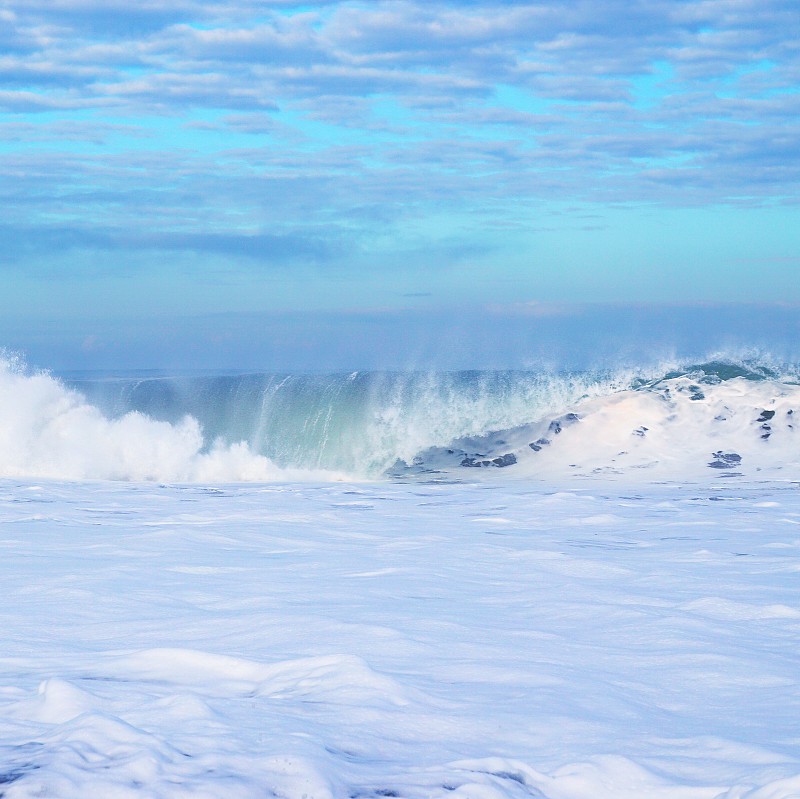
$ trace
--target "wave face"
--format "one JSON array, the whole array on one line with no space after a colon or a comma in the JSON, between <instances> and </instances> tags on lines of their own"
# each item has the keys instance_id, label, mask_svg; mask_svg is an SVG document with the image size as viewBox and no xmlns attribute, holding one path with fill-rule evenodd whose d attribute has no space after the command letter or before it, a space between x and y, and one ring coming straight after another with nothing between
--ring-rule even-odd
<instances>
[{"instance_id":1,"label":"wave face","mask_svg":"<svg viewBox=\"0 0 800 799\"><path fill-rule=\"evenodd\" d=\"M748 450L747 463L777 466L791 462L797 449L790 418L800 406L797 369L754 361L717 360L696 366L663 366L602 372L477 371L445 373L397 373L363 372L328 375L259 375L77 378L61 381L46 373L31 373L9 358L0 360L0 475L66 479L115 479L177 482L300 479L371 478L443 472L475 477L477 467L514 467L504 474L590 473L659 468L699 458L707 469L714 452L730 456L718 473L736 474L745 459L738 450ZM771 410L769 437L757 437L761 451L749 452L750 421ZM778 408L789 427L778 429Z\"/></svg>"},{"instance_id":2,"label":"wave face","mask_svg":"<svg viewBox=\"0 0 800 799\"><path fill-rule=\"evenodd\" d=\"M251 452L264 457L281 468L337 471L353 475L379 476L399 461L410 463L419 452L437 444L444 444L458 437L523 424L584 395L601 396L627 384L629 377L576 374L540 374L524 372L470 372L448 373L403 373L361 372L327 375L252 375L105 380L75 382L71 385L110 418L120 418L133 411L177 427L186 415L197 421L204 434L204 447L245 443Z\"/></svg>"}]
</instances>

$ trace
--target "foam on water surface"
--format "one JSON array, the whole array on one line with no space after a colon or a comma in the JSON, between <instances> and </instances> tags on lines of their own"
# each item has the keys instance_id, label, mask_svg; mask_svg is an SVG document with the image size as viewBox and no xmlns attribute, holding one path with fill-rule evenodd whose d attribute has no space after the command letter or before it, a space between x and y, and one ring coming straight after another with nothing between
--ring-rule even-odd
<instances>
[{"instance_id":1,"label":"foam on water surface","mask_svg":"<svg viewBox=\"0 0 800 799\"><path fill-rule=\"evenodd\" d=\"M800 494L793 481L721 483L712 476L702 483L639 484L634 488L598 479L547 484L496 479L471 483L373 483L189 486L126 483L0 482L0 630L0 794L7 799L111 797L316 798L438 797L554 799L795 799L800 783L800 674L797 663Z\"/></svg>"}]
</instances>

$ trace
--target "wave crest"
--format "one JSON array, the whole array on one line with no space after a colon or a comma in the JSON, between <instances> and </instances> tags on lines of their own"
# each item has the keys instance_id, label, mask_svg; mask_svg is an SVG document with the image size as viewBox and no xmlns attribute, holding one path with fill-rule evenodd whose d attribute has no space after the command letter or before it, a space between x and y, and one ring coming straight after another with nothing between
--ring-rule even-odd
<instances>
[{"instance_id":1,"label":"wave crest","mask_svg":"<svg viewBox=\"0 0 800 799\"><path fill-rule=\"evenodd\" d=\"M29 374L18 359L0 359L0 474L7 477L37 477L72 480L98 479L175 482L228 482L310 478L327 479L341 476L328 473L281 469L264 456L254 453L245 441L226 443L219 439L208 445L197 419L185 414L177 423L156 420L134 409L111 419L77 391L69 388L47 373Z\"/></svg>"}]
</instances>

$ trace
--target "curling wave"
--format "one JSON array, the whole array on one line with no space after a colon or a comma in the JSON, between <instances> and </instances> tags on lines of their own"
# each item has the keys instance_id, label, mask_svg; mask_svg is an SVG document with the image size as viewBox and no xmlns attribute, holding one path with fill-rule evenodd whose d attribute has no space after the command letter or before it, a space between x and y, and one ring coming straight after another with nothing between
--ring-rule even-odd
<instances>
[{"instance_id":1,"label":"curling wave","mask_svg":"<svg viewBox=\"0 0 800 799\"><path fill-rule=\"evenodd\" d=\"M154 480L168 482L219 482L382 477L443 472L473 477L497 468L514 467L503 473L536 476L644 471L653 475L671 471L681 477L696 467L732 476L764 468L796 468L798 441L794 436L794 413L800 413L800 390L797 369L758 361L741 362L721 359L695 366L663 366L603 372L512 372L394 373L364 372L330 375L260 375L113 377L60 380L46 373L32 373L8 356L0 361L0 475L75 479Z\"/></svg>"}]
</instances>

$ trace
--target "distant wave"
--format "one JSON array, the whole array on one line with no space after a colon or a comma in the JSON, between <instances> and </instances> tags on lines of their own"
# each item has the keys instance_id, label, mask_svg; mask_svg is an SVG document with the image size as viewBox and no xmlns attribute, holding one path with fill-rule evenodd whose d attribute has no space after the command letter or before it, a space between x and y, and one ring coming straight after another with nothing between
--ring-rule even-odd
<instances>
[{"instance_id":1,"label":"distant wave","mask_svg":"<svg viewBox=\"0 0 800 799\"><path fill-rule=\"evenodd\" d=\"M719 473L735 473L734 464L791 462L797 449L791 416L800 409L797 367L760 360L739 361L721 357L696 365L663 364L610 371L475 371L432 373L357 372L331 375L251 374L207 376L111 377L60 380L47 373L29 371L12 357L0 358L0 475L75 479L152 480L170 482L207 482L363 478L445 471L474 476L466 467L515 467L508 474L597 473L701 461L707 469L714 452L741 456L719 467ZM761 450L742 456L761 411L772 411L770 436L757 438ZM786 430L778 426L778 410L786 416ZM748 420L733 431L732 419ZM579 433L565 429L579 420ZM549 428L557 421L564 435Z\"/></svg>"}]
</instances>

